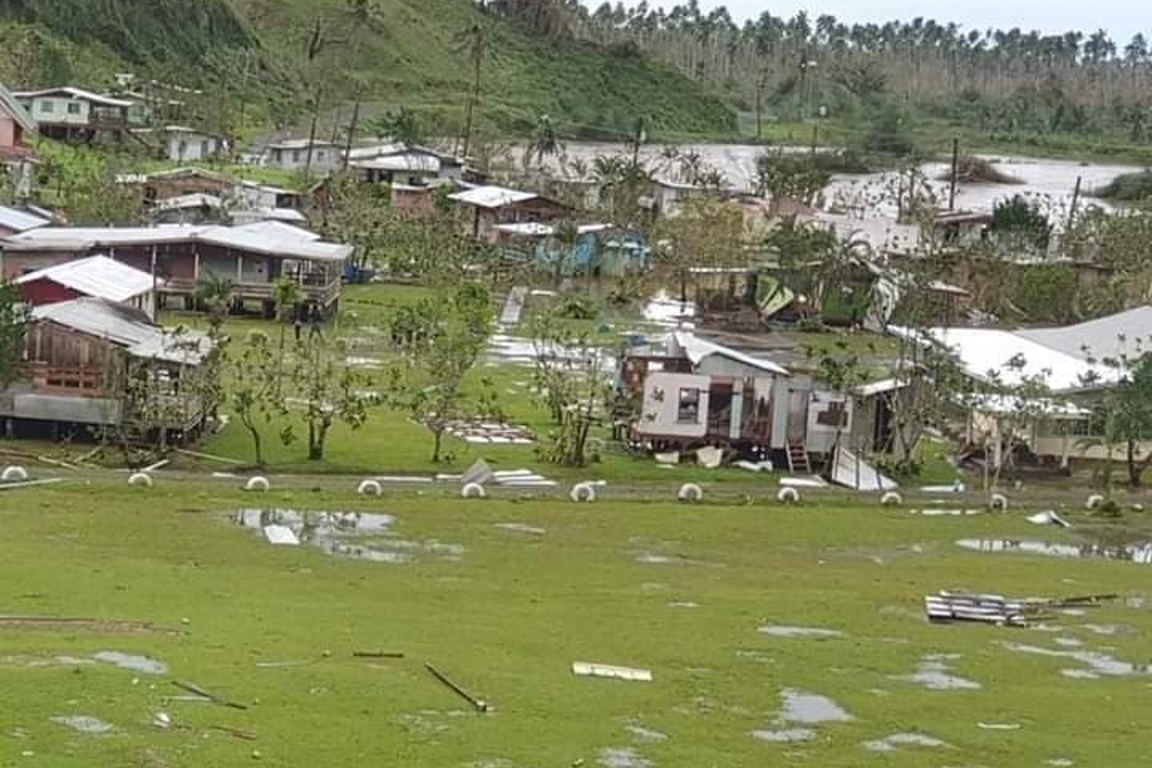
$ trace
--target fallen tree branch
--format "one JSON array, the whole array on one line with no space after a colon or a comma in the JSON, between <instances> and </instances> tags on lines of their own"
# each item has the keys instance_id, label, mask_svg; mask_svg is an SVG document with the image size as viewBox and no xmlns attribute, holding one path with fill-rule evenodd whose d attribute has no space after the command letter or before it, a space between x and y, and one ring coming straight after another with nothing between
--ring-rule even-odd
<instances>
[{"instance_id":1,"label":"fallen tree branch","mask_svg":"<svg viewBox=\"0 0 1152 768\"><path fill-rule=\"evenodd\" d=\"M217 704L227 707L242 710L248 709L247 705L241 704L215 695L206 691L193 683L171 680L172 684L186 691L203 697Z\"/></svg>"},{"instance_id":2,"label":"fallen tree branch","mask_svg":"<svg viewBox=\"0 0 1152 768\"><path fill-rule=\"evenodd\" d=\"M429 663L425 663L426 669L442 683L468 702L479 712L486 712L490 709L487 702L472 695Z\"/></svg>"}]
</instances>

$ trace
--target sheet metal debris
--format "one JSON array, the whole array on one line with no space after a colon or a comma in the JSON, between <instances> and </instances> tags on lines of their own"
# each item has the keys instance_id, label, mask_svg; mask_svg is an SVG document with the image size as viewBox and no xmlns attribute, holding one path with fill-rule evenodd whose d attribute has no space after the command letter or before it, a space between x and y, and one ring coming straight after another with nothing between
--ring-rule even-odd
<instances>
[{"instance_id":1,"label":"sheet metal debris","mask_svg":"<svg viewBox=\"0 0 1152 768\"><path fill-rule=\"evenodd\" d=\"M574 662L571 669L575 675L607 678L638 682L652 682L654 676L650 670L586 662Z\"/></svg>"}]
</instances>

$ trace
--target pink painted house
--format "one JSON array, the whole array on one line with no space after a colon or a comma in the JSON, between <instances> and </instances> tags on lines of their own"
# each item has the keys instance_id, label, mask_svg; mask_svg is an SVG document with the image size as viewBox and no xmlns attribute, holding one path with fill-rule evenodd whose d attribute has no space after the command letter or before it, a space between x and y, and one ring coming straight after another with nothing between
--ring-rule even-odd
<instances>
[{"instance_id":1,"label":"pink painted house","mask_svg":"<svg viewBox=\"0 0 1152 768\"><path fill-rule=\"evenodd\" d=\"M0 166L5 172L6 179L0 181L14 180L17 194L23 196L30 194L34 175L35 155L34 151L28 142L29 137L36 132L36 124L27 112L4 86L0 83Z\"/></svg>"}]
</instances>

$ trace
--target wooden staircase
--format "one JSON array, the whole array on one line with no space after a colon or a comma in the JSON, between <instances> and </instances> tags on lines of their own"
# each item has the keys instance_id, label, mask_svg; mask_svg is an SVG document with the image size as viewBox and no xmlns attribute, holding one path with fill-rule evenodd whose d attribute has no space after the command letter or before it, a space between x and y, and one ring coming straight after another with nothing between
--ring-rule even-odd
<instances>
[{"instance_id":1,"label":"wooden staircase","mask_svg":"<svg viewBox=\"0 0 1152 768\"><path fill-rule=\"evenodd\" d=\"M812 471L808 453L805 447L801 444L789 443L786 451L789 470L791 474L801 474L810 475Z\"/></svg>"}]
</instances>

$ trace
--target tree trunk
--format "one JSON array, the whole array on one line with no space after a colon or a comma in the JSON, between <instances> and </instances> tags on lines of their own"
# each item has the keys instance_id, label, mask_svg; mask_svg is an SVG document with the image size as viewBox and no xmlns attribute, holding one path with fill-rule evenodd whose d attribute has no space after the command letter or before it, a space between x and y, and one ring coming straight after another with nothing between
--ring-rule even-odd
<instances>
[{"instance_id":1,"label":"tree trunk","mask_svg":"<svg viewBox=\"0 0 1152 768\"><path fill-rule=\"evenodd\" d=\"M438 464L441 460L442 437L444 431L443 427L438 427L432 430L434 441L432 462Z\"/></svg>"},{"instance_id":2,"label":"tree trunk","mask_svg":"<svg viewBox=\"0 0 1152 768\"><path fill-rule=\"evenodd\" d=\"M1134 489L1142 487L1142 477L1145 466L1137 458L1137 445L1135 440L1131 439L1127 441L1126 452L1126 456L1130 487Z\"/></svg>"},{"instance_id":3,"label":"tree trunk","mask_svg":"<svg viewBox=\"0 0 1152 768\"><path fill-rule=\"evenodd\" d=\"M317 87L313 103L313 109L311 119L309 137L309 143L307 148L304 175L306 178L310 175L313 156L313 145L316 138L321 102L321 96L322 92L320 86Z\"/></svg>"},{"instance_id":4,"label":"tree trunk","mask_svg":"<svg viewBox=\"0 0 1152 768\"><path fill-rule=\"evenodd\" d=\"M255 461L258 466L263 466L265 463L263 449L262 437L258 429L251 423L249 419L242 419L244 425L251 435L253 442L255 457Z\"/></svg>"}]
</instances>

